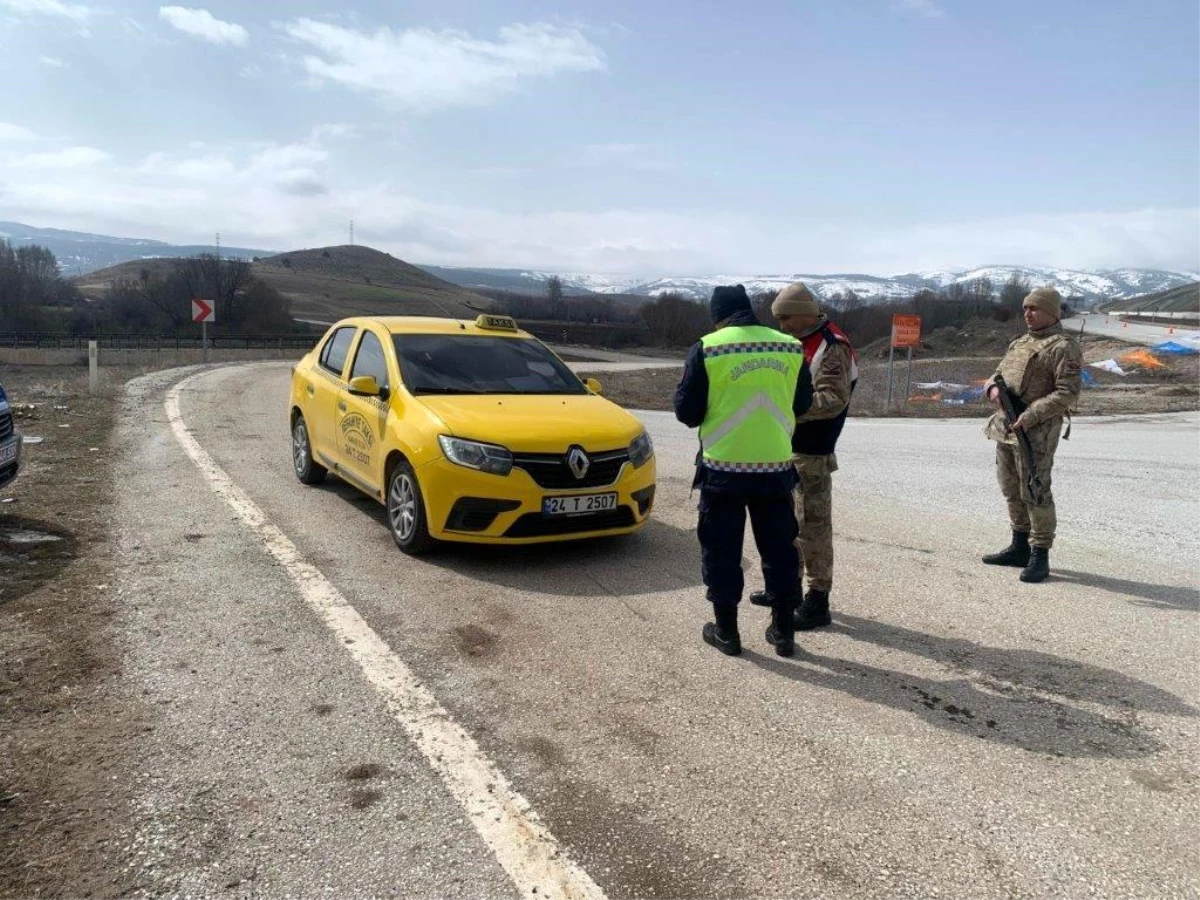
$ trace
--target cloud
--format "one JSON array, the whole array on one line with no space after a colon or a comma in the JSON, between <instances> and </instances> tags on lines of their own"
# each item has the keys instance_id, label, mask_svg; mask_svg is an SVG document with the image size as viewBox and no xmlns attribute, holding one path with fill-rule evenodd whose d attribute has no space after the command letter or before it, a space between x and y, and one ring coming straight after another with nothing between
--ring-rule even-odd
<instances>
[{"instance_id":1,"label":"cloud","mask_svg":"<svg viewBox=\"0 0 1200 900\"><path fill-rule=\"evenodd\" d=\"M6 9L18 14L54 16L69 19L78 23L86 21L91 14L92 10L85 6L65 3L60 0L0 0L0 8Z\"/></svg>"},{"instance_id":2,"label":"cloud","mask_svg":"<svg viewBox=\"0 0 1200 900\"><path fill-rule=\"evenodd\" d=\"M286 35L313 48L318 54L305 56L302 63L314 86L328 82L384 96L405 107L420 110L487 103L516 89L523 79L550 77L559 73L601 70L606 66L603 52L587 40L579 30L542 23L509 25L499 29L497 41L477 39L462 31L418 29L395 31L385 27L370 34L308 19L300 19L281 26Z\"/></svg>"},{"instance_id":3,"label":"cloud","mask_svg":"<svg viewBox=\"0 0 1200 900\"><path fill-rule=\"evenodd\" d=\"M342 123L328 123L315 126L311 133L311 140L318 142L327 139L335 140L340 139L347 140L361 138L361 134L356 125Z\"/></svg>"},{"instance_id":4,"label":"cloud","mask_svg":"<svg viewBox=\"0 0 1200 900\"><path fill-rule=\"evenodd\" d=\"M246 28L238 24L220 20L204 9L194 9L176 6L167 6L159 8L159 16L179 31L217 45L226 44L241 47L248 43L250 35Z\"/></svg>"},{"instance_id":5,"label":"cloud","mask_svg":"<svg viewBox=\"0 0 1200 900\"><path fill-rule=\"evenodd\" d=\"M892 8L897 11L929 18L937 18L944 16L944 11L932 0L891 0Z\"/></svg>"},{"instance_id":6,"label":"cloud","mask_svg":"<svg viewBox=\"0 0 1200 900\"><path fill-rule=\"evenodd\" d=\"M577 157L569 161L569 165L582 167L617 168L647 171L659 171L671 168L669 164L655 156L653 150L645 145L633 143L605 143L587 145Z\"/></svg>"},{"instance_id":7,"label":"cloud","mask_svg":"<svg viewBox=\"0 0 1200 900\"><path fill-rule=\"evenodd\" d=\"M31 154L6 161L9 166L36 169L73 169L93 166L110 159L109 154L101 150L85 146L75 146L52 152Z\"/></svg>"},{"instance_id":8,"label":"cloud","mask_svg":"<svg viewBox=\"0 0 1200 900\"><path fill-rule=\"evenodd\" d=\"M1200 272L1200 210L1194 208L1125 210L875 225L849 215L843 223L816 223L752 210L634 209L623 208L563 209L536 205L524 212L436 201L436 186L414 187L375 178L342 162L314 136L292 143L180 145L125 165L94 148L76 147L54 154L18 155L17 144L0 144L0 206L8 219L51 222L60 227L195 243L216 229L237 245L283 249L344 242L344 223L353 217L363 242L414 262L606 272L652 277L670 274L828 272L890 273L991 264L1020 264L1092 269L1141 267ZM32 135L20 126L7 126L12 135Z\"/></svg>"},{"instance_id":9,"label":"cloud","mask_svg":"<svg viewBox=\"0 0 1200 900\"><path fill-rule=\"evenodd\" d=\"M20 142L36 140L38 136L30 130L22 126L8 123L0 122L0 143Z\"/></svg>"},{"instance_id":10,"label":"cloud","mask_svg":"<svg viewBox=\"0 0 1200 900\"><path fill-rule=\"evenodd\" d=\"M44 65L51 68L62 68L67 66L67 64L64 60L57 58L43 55L39 57L39 61Z\"/></svg>"}]
</instances>

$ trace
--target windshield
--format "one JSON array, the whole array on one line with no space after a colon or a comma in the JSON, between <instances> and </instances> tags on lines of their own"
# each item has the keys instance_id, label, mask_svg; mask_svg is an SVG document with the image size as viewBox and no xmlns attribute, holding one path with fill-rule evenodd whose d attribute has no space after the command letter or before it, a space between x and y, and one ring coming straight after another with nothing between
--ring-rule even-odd
<instances>
[{"instance_id":1,"label":"windshield","mask_svg":"<svg viewBox=\"0 0 1200 900\"><path fill-rule=\"evenodd\" d=\"M578 378L541 343L532 339L446 334L410 334L393 336L403 379L410 392L416 395L425 394L583 394L587 392Z\"/></svg>"}]
</instances>

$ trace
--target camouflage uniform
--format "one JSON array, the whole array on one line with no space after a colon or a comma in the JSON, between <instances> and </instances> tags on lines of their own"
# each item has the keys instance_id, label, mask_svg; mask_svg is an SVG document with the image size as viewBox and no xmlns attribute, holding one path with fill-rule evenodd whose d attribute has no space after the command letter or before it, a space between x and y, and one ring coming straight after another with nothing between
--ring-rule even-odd
<instances>
[{"instance_id":1,"label":"camouflage uniform","mask_svg":"<svg viewBox=\"0 0 1200 900\"><path fill-rule=\"evenodd\" d=\"M1030 496L1025 463L1015 435L1008 426L1004 411L998 409L986 424L985 435L997 443L996 463L999 486L1007 504L1012 531L1029 534L1029 546L1048 549L1052 547L1056 529L1056 512L1051 489L1051 471L1065 416L1080 394L1082 357L1079 345L1057 322L1049 327L1022 335L1010 345L997 370L1009 387L1027 407L1020 417L1032 445L1044 492L1040 505ZM989 391L995 381L994 375L985 388Z\"/></svg>"},{"instance_id":2,"label":"camouflage uniform","mask_svg":"<svg viewBox=\"0 0 1200 900\"><path fill-rule=\"evenodd\" d=\"M795 509L800 528L798 540L809 588L826 593L831 591L833 575L832 474L838 470L836 454L812 455L795 453L792 460L800 478L795 497ZM839 341L828 344L813 372L814 388L812 404L808 412L797 418L797 432L802 431L805 424L838 417L849 406L854 375L854 367L851 348ZM827 322L823 316L806 335L800 335L801 339L819 330Z\"/></svg>"}]
</instances>

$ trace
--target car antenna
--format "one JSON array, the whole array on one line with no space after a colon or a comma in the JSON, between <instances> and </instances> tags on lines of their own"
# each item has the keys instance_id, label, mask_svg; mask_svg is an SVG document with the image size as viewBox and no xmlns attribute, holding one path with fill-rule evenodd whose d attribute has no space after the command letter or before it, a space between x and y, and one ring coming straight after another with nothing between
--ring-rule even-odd
<instances>
[{"instance_id":1,"label":"car antenna","mask_svg":"<svg viewBox=\"0 0 1200 900\"><path fill-rule=\"evenodd\" d=\"M456 321L459 325L461 330L465 330L465 325L458 316L451 315L445 307L433 296L427 296L426 299L435 305L443 315L443 317Z\"/></svg>"}]
</instances>

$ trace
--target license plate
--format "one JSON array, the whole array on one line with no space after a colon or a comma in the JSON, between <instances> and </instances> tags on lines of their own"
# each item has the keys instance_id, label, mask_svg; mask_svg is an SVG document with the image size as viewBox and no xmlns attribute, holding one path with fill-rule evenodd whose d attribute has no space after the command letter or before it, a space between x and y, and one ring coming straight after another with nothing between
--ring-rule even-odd
<instances>
[{"instance_id":1,"label":"license plate","mask_svg":"<svg viewBox=\"0 0 1200 900\"><path fill-rule=\"evenodd\" d=\"M17 450L17 445L15 441L6 445L0 447L0 465L6 464L12 461L16 458Z\"/></svg>"},{"instance_id":2,"label":"license plate","mask_svg":"<svg viewBox=\"0 0 1200 900\"><path fill-rule=\"evenodd\" d=\"M543 515L575 515L616 509L618 495L614 492L583 495L544 497L543 502Z\"/></svg>"}]
</instances>

